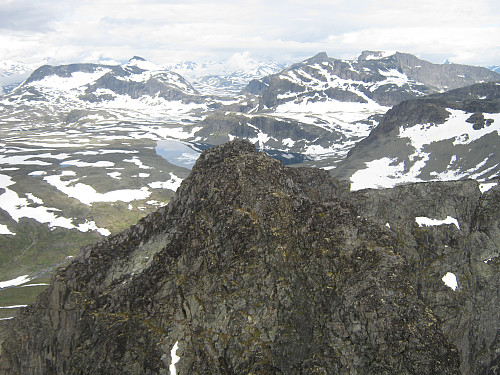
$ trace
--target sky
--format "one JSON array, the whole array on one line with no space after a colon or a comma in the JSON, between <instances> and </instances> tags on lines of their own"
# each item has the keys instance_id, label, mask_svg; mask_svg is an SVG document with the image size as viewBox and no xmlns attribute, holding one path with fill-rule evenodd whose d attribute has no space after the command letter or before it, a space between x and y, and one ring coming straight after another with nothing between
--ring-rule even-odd
<instances>
[{"instance_id":1,"label":"sky","mask_svg":"<svg viewBox=\"0 0 500 375\"><path fill-rule=\"evenodd\" d=\"M355 59L363 50L377 50L406 52L435 63L450 62L485 66L500 65L500 2L496 0L350 0L88 0L0 0L0 60L15 60L30 64L38 64L46 60L52 65L77 62L123 62L136 55L158 64L165 64L183 61L229 61L236 66L244 67L256 61L298 62L324 51L331 57Z\"/></svg>"}]
</instances>

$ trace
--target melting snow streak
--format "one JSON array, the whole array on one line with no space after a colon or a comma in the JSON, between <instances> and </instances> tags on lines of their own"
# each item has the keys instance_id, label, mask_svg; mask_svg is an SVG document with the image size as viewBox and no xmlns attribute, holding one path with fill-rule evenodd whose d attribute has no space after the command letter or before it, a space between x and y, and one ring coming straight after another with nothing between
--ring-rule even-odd
<instances>
[{"instance_id":1,"label":"melting snow streak","mask_svg":"<svg viewBox=\"0 0 500 375\"><path fill-rule=\"evenodd\" d=\"M175 365L180 359L180 357L176 354L178 347L178 340L174 345L171 351L171 364L169 368L170 372L171 375L176 375L176 369Z\"/></svg>"},{"instance_id":2,"label":"melting snow streak","mask_svg":"<svg viewBox=\"0 0 500 375\"><path fill-rule=\"evenodd\" d=\"M454 218L450 216L447 216L446 219L442 220L433 219L425 217L416 217L415 220L420 227L425 226L437 226L445 224L453 224L459 229L460 229L458 221Z\"/></svg>"}]
</instances>

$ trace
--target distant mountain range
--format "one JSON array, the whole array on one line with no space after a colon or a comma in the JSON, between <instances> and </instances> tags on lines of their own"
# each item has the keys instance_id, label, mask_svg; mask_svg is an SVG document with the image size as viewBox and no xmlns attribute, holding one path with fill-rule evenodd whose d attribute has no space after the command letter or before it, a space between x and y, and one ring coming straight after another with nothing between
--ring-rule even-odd
<instances>
[{"instance_id":1,"label":"distant mountain range","mask_svg":"<svg viewBox=\"0 0 500 375\"><path fill-rule=\"evenodd\" d=\"M500 65L495 65L493 66L487 67L491 70L497 73L500 73Z\"/></svg>"},{"instance_id":2,"label":"distant mountain range","mask_svg":"<svg viewBox=\"0 0 500 375\"><path fill-rule=\"evenodd\" d=\"M33 67L22 63L17 61L3 60L5 61L0 61L0 94L10 91L16 87L27 78L34 69Z\"/></svg>"},{"instance_id":3,"label":"distant mountain range","mask_svg":"<svg viewBox=\"0 0 500 375\"><path fill-rule=\"evenodd\" d=\"M245 108L241 106L223 115L234 119L222 122L220 113L207 117L202 124L212 126L208 136L205 125L200 132L201 141L218 144L233 138L242 136L253 139L258 139L259 147L303 154L315 160L313 165L329 168L334 167L358 141L366 137L392 105L405 101L476 83L500 80L500 75L484 68L453 64L432 64L405 53L386 54L365 50L357 60L342 60L330 58L324 53L289 67L278 73L250 82L242 92L248 94ZM283 132L276 131L268 132L269 123L278 124L288 123L286 127L277 125ZM268 119L254 121L255 117Z\"/></svg>"},{"instance_id":4,"label":"distant mountain range","mask_svg":"<svg viewBox=\"0 0 500 375\"><path fill-rule=\"evenodd\" d=\"M30 279L45 277L55 264L67 262L80 246L120 231L169 201L201 151L236 138L248 139L269 154L287 164L321 167L352 183L353 189L391 186L409 181L472 178L491 183L499 176L498 133L500 123L498 102L500 74L484 68L453 64L433 64L404 53L387 54L366 50L355 60L333 59L323 53L287 67L274 63L253 64L248 71L226 71L220 63L204 64L187 63L168 67L158 66L138 56L123 64L76 64L39 67L0 97L0 245L2 252L0 278L12 286ZM0 71L10 82L26 73L27 68L13 63ZM29 298L23 294L11 304L16 305Z\"/></svg>"},{"instance_id":5,"label":"distant mountain range","mask_svg":"<svg viewBox=\"0 0 500 375\"><path fill-rule=\"evenodd\" d=\"M303 103L334 99L347 102L367 103L373 101L380 105L391 106L402 101L429 94L446 91L480 82L498 79L498 75L485 68L481 68L455 64L434 64L419 59L412 55L398 52L391 55L370 51L364 51L357 60L341 60L330 58L325 53L321 53L301 63L293 65L281 72L250 83L247 91L261 96L260 106L271 108L291 101Z\"/></svg>"},{"instance_id":6,"label":"distant mountain range","mask_svg":"<svg viewBox=\"0 0 500 375\"><path fill-rule=\"evenodd\" d=\"M168 65L164 68L182 75L201 93L206 95L231 96L237 95L251 80L261 78L265 76L273 74L285 68L286 64L282 64L272 61L268 61L258 63L252 62L243 70L239 67L236 69L223 62L210 62L206 63L186 62L173 65Z\"/></svg>"}]
</instances>

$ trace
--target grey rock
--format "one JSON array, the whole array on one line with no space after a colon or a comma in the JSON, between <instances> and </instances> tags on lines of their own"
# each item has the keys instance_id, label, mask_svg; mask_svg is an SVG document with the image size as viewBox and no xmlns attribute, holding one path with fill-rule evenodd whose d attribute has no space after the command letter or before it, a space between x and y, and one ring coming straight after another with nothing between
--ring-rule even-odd
<instances>
[{"instance_id":1,"label":"grey rock","mask_svg":"<svg viewBox=\"0 0 500 375\"><path fill-rule=\"evenodd\" d=\"M351 194L349 202L355 206L360 215L380 225L388 224L389 230L397 236L398 241L409 245L401 248L398 254L404 257L410 266L412 283L417 293L437 315L447 336L457 347L461 354L461 374L492 374L500 359L499 324L500 320L499 293L500 206L500 190L498 186L481 195L476 181L455 181L412 184L391 189L375 190L368 189ZM458 220L459 228L453 224L419 227L414 219L421 216L442 220L449 216ZM456 275L458 287L454 292L440 280L448 271Z\"/></svg>"}]
</instances>

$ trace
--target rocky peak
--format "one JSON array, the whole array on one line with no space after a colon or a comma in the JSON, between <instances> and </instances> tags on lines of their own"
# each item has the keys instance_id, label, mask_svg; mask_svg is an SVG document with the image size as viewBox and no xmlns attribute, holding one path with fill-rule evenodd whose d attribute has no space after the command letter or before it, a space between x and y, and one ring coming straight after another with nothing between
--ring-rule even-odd
<instances>
[{"instance_id":1,"label":"rocky peak","mask_svg":"<svg viewBox=\"0 0 500 375\"><path fill-rule=\"evenodd\" d=\"M322 62L329 61L330 59L327 54L326 52L321 52L306 60L307 63L310 64L320 63Z\"/></svg>"},{"instance_id":2,"label":"rocky peak","mask_svg":"<svg viewBox=\"0 0 500 375\"><path fill-rule=\"evenodd\" d=\"M67 267L57 271L48 289L12 323L0 359L0 373L108 374L168 374L174 343L180 360L175 366L178 374L208 373L217 374L259 373L263 374L360 373L457 374L460 368L483 370L492 363L497 343L484 328L469 332L466 338L443 323L452 310L458 320L461 316L459 310L442 308L457 303L454 294L440 280L417 284L422 279L435 280L435 275L426 274L431 257L423 263L413 262L414 251L448 240L461 253L461 234L448 227L434 230L418 229L411 211L411 193L394 208L380 197L375 201L350 193L348 184L334 179L326 171L304 168L287 168L244 141L234 141L203 152L188 178L184 180L171 202L126 231L87 248ZM459 204L461 210L480 210L480 191L472 185L461 194L473 194L473 199L450 200L445 210L431 213L438 215L459 211L448 205ZM456 189L443 189L438 185L419 190L419 198L433 208L442 193L452 195L461 190L458 182ZM390 230L382 223L407 205L408 211ZM473 216L463 212L459 218L461 228L474 228L466 223ZM474 215L485 225L491 212ZM464 323L475 318L472 308L460 321ZM495 254L486 237L482 236L483 244ZM474 336L474 345L466 346L469 338ZM405 237L399 237L398 228L404 229ZM498 304L494 297L488 303Z\"/></svg>"},{"instance_id":3,"label":"rocky peak","mask_svg":"<svg viewBox=\"0 0 500 375\"><path fill-rule=\"evenodd\" d=\"M129 62L136 61L147 61L147 60L139 56L136 56L132 57L129 61Z\"/></svg>"}]
</instances>

